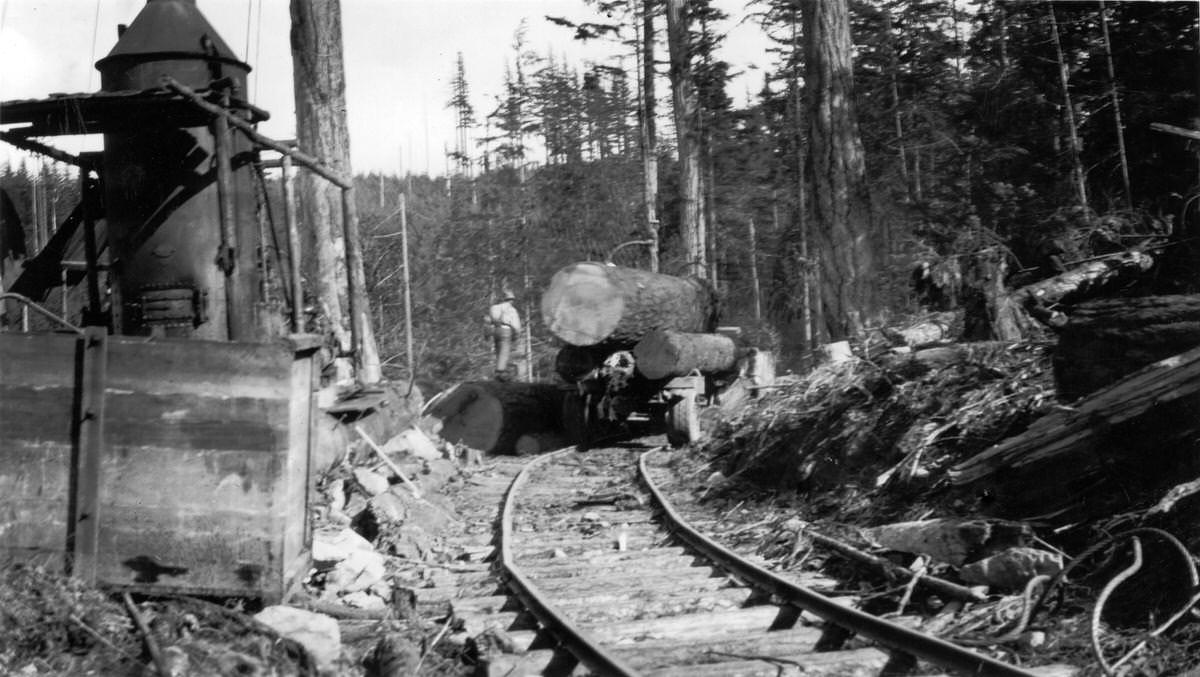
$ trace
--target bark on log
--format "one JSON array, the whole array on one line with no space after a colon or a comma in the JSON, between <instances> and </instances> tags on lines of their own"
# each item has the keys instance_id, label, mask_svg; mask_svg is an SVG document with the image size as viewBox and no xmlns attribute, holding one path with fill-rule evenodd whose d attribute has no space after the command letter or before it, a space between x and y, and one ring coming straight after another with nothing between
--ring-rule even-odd
<instances>
[{"instance_id":1,"label":"bark on log","mask_svg":"<svg viewBox=\"0 0 1200 677\"><path fill-rule=\"evenodd\" d=\"M1096 300L1071 308L1068 321L1059 332L1059 340L1054 359L1054 374L1060 398L1069 401L1095 391L1149 364L1200 345L1200 294Z\"/></svg>"},{"instance_id":2,"label":"bark on log","mask_svg":"<svg viewBox=\"0 0 1200 677\"><path fill-rule=\"evenodd\" d=\"M659 379L687 375L695 370L705 373L726 373L736 368L739 350L732 338L722 334L709 334L687 333L665 330L655 330L647 334L633 349L637 370L650 379Z\"/></svg>"},{"instance_id":3,"label":"bark on log","mask_svg":"<svg viewBox=\"0 0 1200 677\"><path fill-rule=\"evenodd\" d=\"M717 298L710 285L699 279L674 277L637 269L587 262L566 266L555 274L541 301L543 320L553 334L567 343L577 346L589 346L603 343L618 348L631 348L648 333L656 328L687 332L711 332L716 326Z\"/></svg>"},{"instance_id":4,"label":"bark on log","mask_svg":"<svg viewBox=\"0 0 1200 677\"><path fill-rule=\"evenodd\" d=\"M931 314L912 324L903 327L885 328L881 330L881 334L894 346L906 346L916 349L934 344L957 340L962 330L962 322L961 313L948 311Z\"/></svg>"},{"instance_id":5,"label":"bark on log","mask_svg":"<svg viewBox=\"0 0 1200 677\"><path fill-rule=\"evenodd\" d=\"M1018 515L1036 510L1043 514L1062 508L1075 508L1075 514L1115 509L1098 498L1127 501L1138 489L1153 490L1159 485L1177 482L1180 474L1194 473L1196 437L1200 432L1200 347L1185 353L1161 360L1077 402L1073 406L1041 417L1024 433L991 448L954 467L949 474L953 484L987 490L994 498L997 512Z\"/></svg>"},{"instance_id":6,"label":"bark on log","mask_svg":"<svg viewBox=\"0 0 1200 677\"><path fill-rule=\"evenodd\" d=\"M888 369L921 373L931 369L938 369L970 362L988 364L996 361L998 354L1010 350L1010 344L1002 341L979 341L931 347L909 352L889 354L881 357L879 363Z\"/></svg>"},{"instance_id":7,"label":"bark on log","mask_svg":"<svg viewBox=\"0 0 1200 677\"><path fill-rule=\"evenodd\" d=\"M1011 298L1043 323L1058 326L1063 321L1051 311L1047 310L1046 306L1083 300L1114 284L1134 279L1151 268L1154 262L1153 257L1142 251L1127 251L1084 263L1056 276L1023 287L1012 293Z\"/></svg>"},{"instance_id":8,"label":"bark on log","mask_svg":"<svg viewBox=\"0 0 1200 677\"><path fill-rule=\"evenodd\" d=\"M561 407L562 391L552 384L480 381L460 384L431 402L425 415L440 422L440 430L435 431L445 440L489 453L512 453L518 440L522 435L555 430L558 425L558 413Z\"/></svg>"}]
</instances>

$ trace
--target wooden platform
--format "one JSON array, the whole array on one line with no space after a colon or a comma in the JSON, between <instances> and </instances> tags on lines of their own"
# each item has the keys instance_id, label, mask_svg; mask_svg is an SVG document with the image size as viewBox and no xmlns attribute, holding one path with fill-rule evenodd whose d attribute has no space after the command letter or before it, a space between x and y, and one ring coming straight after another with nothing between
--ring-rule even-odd
<instances>
[{"instance_id":1,"label":"wooden platform","mask_svg":"<svg viewBox=\"0 0 1200 677\"><path fill-rule=\"evenodd\" d=\"M167 340L109 336L90 329L88 335L41 333L0 333L0 562L23 561L64 569L96 583L143 591L250 596L278 600L308 565L307 493L314 383L313 344L303 336L268 344Z\"/></svg>"}]
</instances>

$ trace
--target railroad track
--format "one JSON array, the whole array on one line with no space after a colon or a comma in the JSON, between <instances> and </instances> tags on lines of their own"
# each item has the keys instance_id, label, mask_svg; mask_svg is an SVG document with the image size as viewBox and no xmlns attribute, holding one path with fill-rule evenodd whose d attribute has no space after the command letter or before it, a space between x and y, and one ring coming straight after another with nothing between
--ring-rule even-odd
<instances>
[{"instance_id":1,"label":"railroad track","mask_svg":"<svg viewBox=\"0 0 1200 677\"><path fill-rule=\"evenodd\" d=\"M520 464L518 459L498 460L488 477L479 477L471 537L481 544L489 529L499 530L493 572L499 579L480 576L417 595L426 604L442 604L488 675L714 675L1039 674L1038 670L1022 669L855 609L856 597L837 594L837 582L815 573L777 575L717 544L701 532L712 523L686 524L656 486L663 480L662 452L637 443L582 452L569 448Z\"/></svg>"}]
</instances>

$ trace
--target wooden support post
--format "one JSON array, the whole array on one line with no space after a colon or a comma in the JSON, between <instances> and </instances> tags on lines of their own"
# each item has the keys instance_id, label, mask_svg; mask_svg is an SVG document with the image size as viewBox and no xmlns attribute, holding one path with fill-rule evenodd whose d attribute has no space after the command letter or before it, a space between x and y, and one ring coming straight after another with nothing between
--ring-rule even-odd
<instances>
[{"instance_id":1,"label":"wooden support post","mask_svg":"<svg viewBox=\"0 0 1200 677\"><path fill-rule=\"evenodd\" d=\"M232 194L232 173L228 117L224 115L215 115L210 126L214 141L214 151L216 166L218 206L219 212L220 244L216 257L216 264L224 274L224 289L226 317L226 335L229 340L244 340L245 328L240 326L236 282L233 275L236 265L237 236L236 236Z\"/></svg>"},{"instance_id":2,"label":"wooden support post","mask_svg":"<svg viewBox=\"0 0 1200 677\"><path fill-rule=\"evenodd\" d=\"M99 489L100 485L101 458L104 448L104 432L105 386L107 367L107 327L94 325L85 327L82 341L81 396L77 422L78 430L72 496L74 505L68 552L71 562L69 569L74 576L90 584L95 582L96 574L100 505Z\"/></svg>"},{"instance_id":3,"label":"wooden support post","mask_svg":"<svg viewBox=\"0 0 1200 677\"><path fill-rule=\"evenodd\" d=\"M101 324L100 317L102 312L99 281L98 277L99 271L98 251L95 234L95 221L91 206L96 187L90 181L91 164L80 164L80 184L81 198L80 205L84 230L84 240L88 301L86 324Z\"/></svg>"},{"instance_id":4,"label":"wooden support post","mask_svg":"<svg viewBox=\"0 0 1200 677\"><path fill-rule=\"evenodd\" d=\"M291 315L293 332L300 333L304 331L303 308L304 302L300 261L301 255L301 244L297 221L295 202L292 189L292 160L290 155L283 154L281 160L281 179L282 197L284 204L284 214L287 236L288 257L290 268L290 283L292 294L292 302Z\"/></svg>"}]
</instances>

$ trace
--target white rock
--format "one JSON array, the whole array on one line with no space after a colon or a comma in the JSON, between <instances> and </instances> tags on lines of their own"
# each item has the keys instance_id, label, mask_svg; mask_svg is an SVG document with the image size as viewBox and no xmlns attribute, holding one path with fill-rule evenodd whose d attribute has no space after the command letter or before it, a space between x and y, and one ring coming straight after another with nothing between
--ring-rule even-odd
<instances>
[{"instance_id":1,"label":"white rock","mask_svg":"<svg viewBox=\"0 0 1200 677\"><path fill-rule=\"evenodd\" d=\"M313 533L312 558L315 566L319 569L326 569L348 558L352 552L359 551L375 552L372 544L350 528L343 528L339 530L319 530Z\"/></svg>"},{"instance_id":2,"label":"white rock","mask_svg":"<svg viewBox=\"0 0 1200 677\"><path fill-rule=\"evenodd\" d=\"M341 593L355 592L368 589L384 578L385 574L384 556L372 550L354 550L344 559L338 562L326 578L326 590Z\"/></svg>"},{"instance_id":3,"label":"white rock","mask_svg":"<svg viewBox=\"0 0 1200 677\"><path fill-rule=\"evenodd\" d=\"M268 607L255 615L255 619L270 627L281 635L300 643L312 656L319 671L331 671L341 652L340 630L336 620L326 615L286 606L277 605Z\"/></svg>"},{"instance_id":4,"label":"white rock","mask_svg":"<svg viewBox=\"0 0 1200 677\"><path fill-rule=\"evenodd\" d=\"M359 468L354 470L355 481L372 497L382 493L388 491L390 484L389 480L382 475L363 468Z\"/></svg>"},{"instance_id":5,"label":"white rock","mask_svg":"<svg viewBox=\"0 0 1200 677\"><path fill-rule=\"evenodd\" d=\"M442 458L443 454L432 440L421 430L415 427L407 429L387 441L383 446L383 450L390 455L395 454L407 453L422 459L430 460Z\"/></svg>"}]
</instances>

